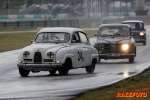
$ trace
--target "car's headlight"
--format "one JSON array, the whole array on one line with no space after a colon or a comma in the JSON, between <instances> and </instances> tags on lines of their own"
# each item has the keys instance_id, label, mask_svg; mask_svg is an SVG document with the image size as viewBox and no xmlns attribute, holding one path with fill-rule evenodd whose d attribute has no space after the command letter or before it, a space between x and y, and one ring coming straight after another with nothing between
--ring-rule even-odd
<instances>
[{"instance_id":1,"label":"car's headlight","mask_svg":"<svg viewBox=\"0 0 150 100\"><path fill-rule=\"evenodd\" d=\"M54 53L52 52L48 52L47 55L49 58L54 58Z\"/></svg>"},{"instance_id":2,"label":"car's headlight","mask_svg":"<svg viewBox=\"0 0 150 100\"><path fill-rule=\"evenodd\" d=\"M123 50L128 50L129 49L129 45L127 44L123 44L122 47Z\"/></svg>"},{"instance_id":3,"label":"car's headlight","mask_svg":"<svg viewBox=\"0 0 150 100\"><path fill-rule=\"evenodd\" d=\"M144 36L144 33L142 32L140 32L140 36Z\"/></svg>"},{"instance_id":4,"label":"car's headlight","mask_svg":"<svg viewBox=\"0 0 150 100\"><path fill-rule=\"evenodd\" d=\"M28 56L29 58L30 53L28 51L24 51L23 56L27 58Z\"/></svg>"}]
</instances>

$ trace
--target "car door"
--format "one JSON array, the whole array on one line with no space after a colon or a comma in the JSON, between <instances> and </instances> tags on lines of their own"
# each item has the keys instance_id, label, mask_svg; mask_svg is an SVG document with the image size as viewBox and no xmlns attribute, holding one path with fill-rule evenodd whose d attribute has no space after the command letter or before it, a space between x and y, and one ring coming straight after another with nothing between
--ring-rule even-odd
<instances>
[{"instance_id":1,"label":"car door","mask_svg":"<svg viewBox=\"0 0 150 100\"><path fill-rule=\"evenodd\" d=\"M82 44L82 48L83 48L82 54L84 61L83 62L84 66L88 66L90 64L91 56L91 46L88 41L88 39L85 33L81 32L79 32L80 39Z\"/></svg>"},{"instance_id":2,"label":"car door","mask_svg":"<svg viewBox=\"0 0 150 100\"><path fill-rule=\"evenodd\" d=\"M75 54L74 58L75 56L73 63L74 61L75 65L74 67L83 67L84 63L83 64L84 59L82 55L83 50L81 40L80 40L78 32L74 32L73 36L72 34L71 43L71 47L74 51L74 56Z\"/></svg>"}]
</instances>

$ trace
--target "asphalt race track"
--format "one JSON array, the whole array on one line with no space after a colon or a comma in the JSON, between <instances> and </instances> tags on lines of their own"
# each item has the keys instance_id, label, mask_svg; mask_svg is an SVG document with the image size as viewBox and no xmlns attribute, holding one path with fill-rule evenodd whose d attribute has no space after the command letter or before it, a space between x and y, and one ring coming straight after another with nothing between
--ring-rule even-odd
<instances>
[{"instance_id":1,"label":"asphalt race track","mask_svg":"<svg viewBox=\"0 0 150 100\"><path fill-rule=\"evenodd\" d=\"M144 46L141 44L136 44L137 46L137 55L135 58L135 62L132 64L128 63L128 59L120 60L122 59L116 60L101 60L101 63L97 63L95 71L94 74L87 74L85 70L86 69L76 69L70 70L68 75L66 76L60 76L57 71L57 74L54 76L52 76L48 73L50 72L31 73L30 72L29 77L21 77L18 72L17 65L17 59L19 51L20 50L16 50L0 53L0 99L12 99L17 100L15 99L21 100L19 99L28 100L30 99L35 100L61 100L74 97L77 94L85 91L114 83L126 78L137 74L148 68L150 64L150 34L150 26L146 26L147 38L147 44L148 45ZM92 38L91 41L93 40Z\"/></svg>"}]
</instances>

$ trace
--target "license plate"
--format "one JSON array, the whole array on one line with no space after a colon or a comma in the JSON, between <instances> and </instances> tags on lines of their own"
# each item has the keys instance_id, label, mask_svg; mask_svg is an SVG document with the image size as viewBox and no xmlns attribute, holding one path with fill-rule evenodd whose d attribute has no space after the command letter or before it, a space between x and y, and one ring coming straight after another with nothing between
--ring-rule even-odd
<instances>
[{"instance_id":1,"label":"license plate","mask_svg":"<svg viewBox=\"0 0 150 100\"><path fill-rule=\"evenodd\" d=\"M121 55L118 53L110 53L106 55L108 56L117 57Z\"/></svg>"}]
</instances>

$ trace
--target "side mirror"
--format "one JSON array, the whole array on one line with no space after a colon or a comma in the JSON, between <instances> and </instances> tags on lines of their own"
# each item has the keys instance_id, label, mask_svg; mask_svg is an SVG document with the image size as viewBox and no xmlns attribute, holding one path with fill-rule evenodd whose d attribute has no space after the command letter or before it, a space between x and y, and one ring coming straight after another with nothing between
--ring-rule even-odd
<instances>
[{"instance_id":1,"label":"side mirror","mask_svg":"<svg viewBox=\"0 0 150 100\"><path fill-rule=\"evenodd\" d=\"M89 37L87 37L88 41L88 43L86 43L91 45Z\"/></svg>"},{"instance_id":2,"label":"side mirror","mask_svg":"<svg viewBox=\"0 0 150 100\"><path fill-rule=\"evenodd\" d=\"M32 44L34 41L35 40L31 40L30 43Z\"/></svg>"}]
</instances>

